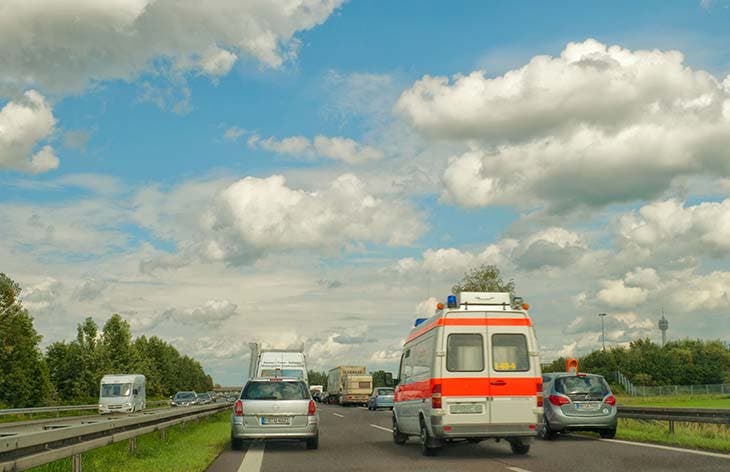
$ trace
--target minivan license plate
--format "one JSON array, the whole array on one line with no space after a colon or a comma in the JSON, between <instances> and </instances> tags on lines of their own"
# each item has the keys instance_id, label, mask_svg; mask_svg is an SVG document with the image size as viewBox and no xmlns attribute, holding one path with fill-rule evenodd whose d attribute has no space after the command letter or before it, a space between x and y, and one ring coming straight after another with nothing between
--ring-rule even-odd
<instances>
[{"instance_id":1,"label":"minivan license plate","mask_svg":"<svg viewBox=\"0 0 730 472\"><path fill-rule=\"evenodd\" d=\"M281 417L275 416L271 417L267 416L261 417L261 424L264 425L290 425L290 417Z\"/></svg>"},{"instance_id":2,"label":"minivan license plate","mask_svg":"<svg viewBox=\"0 0 730 472\"><path fill-rule=\"evenodd\" d=\"M472 414L481 413L482 409L481 405L477 404L455 404L451 405L449 411L453 414Z\"/></svg>"}]
</instances>

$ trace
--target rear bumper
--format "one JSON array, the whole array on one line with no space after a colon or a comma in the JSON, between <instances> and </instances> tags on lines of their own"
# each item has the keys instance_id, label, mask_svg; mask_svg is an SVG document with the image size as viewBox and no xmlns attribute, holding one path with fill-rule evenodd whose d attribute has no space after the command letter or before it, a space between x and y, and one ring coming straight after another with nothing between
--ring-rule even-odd
<instances>
[{"instance_id":1,"label":"rear bumper","mask_svg":"<svg viewBox=\"0 0 730 472\"><path fill-rule=\"evenodd\" d=\"M132 412L132 407L130 406L131 407L113 408L103 407L99 407L98 412L99 410L99 414L123 413L127 413Z\"/></svg>"},{"instance_id":2,"label":"rear bumper","mask_svg":"<svg viewBox=\"0 0 730 472\"><path fill-rule=\"evenodd\" d=\"M266 426L245 424L238 419L241 417L232 417L231 430L231 437L238 439L306 439L318 436L319 423L318 419L310 420L306 426Z\"/></svg>"},{"instance_id":3,"label":"rear bumper","mask_svg":"<svg viewBox=\"0 0 730 472\"><path fill-rule=\"evenodd\" d=\"M435 438L442 439L477 438L500 438L517 437L529 439L535 437L537 433L537 423L493 424L464 424L454 423L443 425L441 417L433 416L431 420L432 433Z\"/></svg>"},{"instance_id":4,"label":"rear bumper","mask_svg":"<svg viewBox=\"0 0 730 472\"><path fill-rule=\"evenodd\" d=\"M569 416L561 413L557 413L553 411L545 415L547 422L552 430L558 432L574 430L575 431L596 431L608 429L615 429L617 426L617 417L614 409L612 414L603 416Z\"/></svg>"}]
</instances>

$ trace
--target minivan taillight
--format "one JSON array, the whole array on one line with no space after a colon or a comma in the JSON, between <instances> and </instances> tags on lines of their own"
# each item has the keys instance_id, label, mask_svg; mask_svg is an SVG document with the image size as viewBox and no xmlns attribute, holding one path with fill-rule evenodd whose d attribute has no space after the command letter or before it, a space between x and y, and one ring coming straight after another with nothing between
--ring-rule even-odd
<instances>
[{"instance_id":1,"label":"minivan taillight","mask_svg":"<svg viewBox=\"0 0 730 472\"><path fill-rule=\"evenodd\" d=\"M560 406L565 405L571 403L571 400L567 397L560 395L550 395L549 398L550 403L556 406Z\"/></svg>"},{"instance_id":2,"label":"minivan taillight","mask_svg":"<svg viewBox=\"0 0 730 472\"><path fill-rule=\"evenodd\" d=\"M441 393L442 391L442 387L440 383L432 385L431 408L442 408L442 397Z\"/></svg>"},{"instance_id":3,"label":"minivan taillight","mask_svg":"<svg viewBox=\"0 0 730 472\"><path fill-rule=\"evenodd\" d=\"M315 400L310 400L308 407L308 416L314 416L316 413L316 405L314 401Z\"/></svg>"},{"instance_id":4,"label":"minivan taillight","mask_svg":"<svg viewBox=\"0 0 730 472\"><path fill-rule=\"evenodd\" d=\"M240 399L235 402L234 409L234 415L237 416L243 416L243 404L241 400Z\"/></svg>"},{"instance_id":5,"label":"minivan taillight","mask_svg":"<svg viewBox=\"0 0 730 472\"><path fill-rule=\"evenodd\" d=\"M611 406L615 406L616 402L616 400L615 396L611 395L610 395L604 399L604 403L609 405Z\"/></svg>"},{"instance_id":6,"label":"minivan taillight","mask_svg":"<svg viewBox=\"0 0 730 472\"><path fill-rule=\"evenodd\" d=\"M541 383L537 383L536 386L537 403L537 407L543 407L544 400L543 397L543 384Z\"/></svg>"}]
</instances>

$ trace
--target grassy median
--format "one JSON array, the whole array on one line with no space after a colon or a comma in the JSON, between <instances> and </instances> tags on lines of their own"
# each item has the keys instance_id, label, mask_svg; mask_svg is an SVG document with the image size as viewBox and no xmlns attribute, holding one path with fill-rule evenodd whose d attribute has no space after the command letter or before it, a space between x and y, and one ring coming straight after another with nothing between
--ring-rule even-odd
<instances>
[{"instance_id":1,"label":"grassy median","mask_svg":"<svg viewBox=\"0 0 730 472\"><path fill-rule=\"evenodd\" d=\"M689 408L708 408L717 409L730 408L730 394L720 395L722 394L712 394L706 395L701 395L662 396L650 397L639 397L621 396L617 397L619 405L636 406L678 407Z\"/></svg>"},{"instance_id":2,"label":"grassy median","mask_svg":"<svg viewBox=\"0 0 730 472\"><path fill-rule=\"evenodd\" d=\"M137 437L137 450L133 453L128 452L128 440L87 452L82 455L82 465L84 472L128 472L132 471L177 472L191 472L204 471L226 446L230 439L230 413L225 411L196 422L187 423L184 432L179 424L168 429L166 440L162 440L160 432L156 432ZM36 472L66 472L71 470L71 459L69 458L29 470Z\"/></svg>"}]
</instances>

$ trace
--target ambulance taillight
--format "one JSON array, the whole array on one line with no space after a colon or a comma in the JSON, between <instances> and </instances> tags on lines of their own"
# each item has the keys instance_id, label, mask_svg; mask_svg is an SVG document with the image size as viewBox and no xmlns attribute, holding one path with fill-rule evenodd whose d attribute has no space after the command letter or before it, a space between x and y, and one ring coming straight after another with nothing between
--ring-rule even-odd
<instances>
[{"instance_id":1,"label":"ambulance taillight","mask_svg":"<svg viewBox=\"0 0 730 472\"><path fill-rule=\"evenodd\" d=\"M431 406L433 408L438 408L438 409L442 408L442 397L441 393L442 391L442 387L440 383L436 383L432 385Z\"/></svg>"},{"instance_id":2,"label":"ambulance taillight","mask_svg":"<svg viewBox=\"0 0 730 472\"><path fill-rule=\"evenodd\" d=\"M544 402L543 391L543 383L539 382L536 385L537 403L537 407L543 407Z\"/></svg>"}]
</instances>

